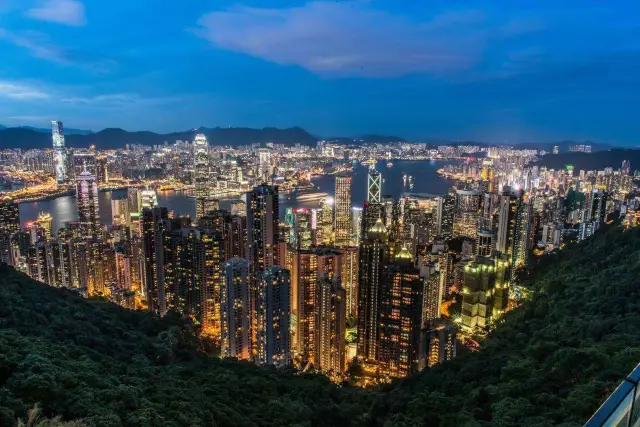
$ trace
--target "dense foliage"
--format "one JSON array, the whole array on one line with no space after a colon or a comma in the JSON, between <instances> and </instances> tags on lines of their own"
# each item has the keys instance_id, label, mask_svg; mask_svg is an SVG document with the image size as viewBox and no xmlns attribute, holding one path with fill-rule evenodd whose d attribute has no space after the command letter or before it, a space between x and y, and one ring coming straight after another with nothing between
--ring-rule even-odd
<instances>
[{"instance_id":1,"label":"dense foliage","mask_svg":"<svg viewBox=\"0 0 640 427\"><path fill-rule=\"evenodd\" d=\"M640 230L605 230L592 239L542 259L526 276L523 284L531 289L531 300L507 315L485 341L478 353L463 352L457 360L399 381L375 392L335 386L321 376L260 368L249 364L204 356L188 322L170 316L161 320L147 313L127 311L103 301L88 301L68 291L54 289L35 282L7 267L0 267L0 426L12 426L38 402L45 417L60 415L67 420L81 420L88 426L235 426L522 426L581 425L640 359Z\"/></svg>"}]
</instances>

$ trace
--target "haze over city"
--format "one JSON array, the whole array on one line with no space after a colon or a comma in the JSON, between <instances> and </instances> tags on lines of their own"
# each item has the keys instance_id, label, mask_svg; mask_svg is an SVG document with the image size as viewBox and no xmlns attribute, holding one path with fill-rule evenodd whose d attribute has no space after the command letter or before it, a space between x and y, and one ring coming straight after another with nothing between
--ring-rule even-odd
<instances>
[{"instance_id":1,"label":"haze over city","mask_svg":"<svg viewBox=\"0 0 640 427\"><path fill-rule=\"evenodd\" d=\"M622 145L636 145L640 137L640 127L634 107L640 86L640 31L637 20L640 5L633 1L604 2L571 0L562 2L460 1L453 2L343 1L183 1L178 3L147 0L106 2L70 0L4 0L0 5L0 47L7 59L0 68L0 125L45 127L50 119L63 117L68 127L97 130L108 127L165 132L208 126L286 127L300 126L321 137L390 134L410 139L439 138L512 143L567 140L587 140Z\"/></svg>"}]
</instances>

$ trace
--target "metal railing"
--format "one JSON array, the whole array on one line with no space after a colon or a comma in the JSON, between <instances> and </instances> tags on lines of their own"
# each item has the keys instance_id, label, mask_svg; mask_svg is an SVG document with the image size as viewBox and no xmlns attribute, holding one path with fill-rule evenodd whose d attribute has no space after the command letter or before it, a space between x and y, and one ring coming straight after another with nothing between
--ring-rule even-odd
<instances>
[{"instance_id":1,"label":"metal railing","mask_svg":"<svg viewBox=\"0 0 640 427\"><path fill-rule=\"evenodd\" d=\"M616 389L589 420L584 427L640 427L640 389L639 385L640 377L640 363Z\"/></svg>"}]
</instances>

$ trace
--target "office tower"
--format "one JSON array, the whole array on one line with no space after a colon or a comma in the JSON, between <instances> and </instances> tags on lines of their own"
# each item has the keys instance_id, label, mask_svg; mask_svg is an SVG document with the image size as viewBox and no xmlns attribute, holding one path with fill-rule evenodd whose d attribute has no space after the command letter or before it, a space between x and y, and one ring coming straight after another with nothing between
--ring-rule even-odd
<instances>
[{"instance_id":1,"label":"office tower","mask_svg":"<svg viewBox=\"0 0 640 427\"><path fill-rule=\"evenodd\" d=\"M247 193L247 247L246 252L252 274L263 271L268 268L274 265L279 265L277 257L277 244L279 240L278 234L279 228L279 211L278 188L266 185L261 185L256 187L251 191Z\"/></svg>"},{"instance_id":2,"label":"office tower","mask_svg":"<svg viewBox=\"0 0 640 427\"><path fill-rule=\"evenodd\" d=\"M359 251L358 247L348 247L343 249L343 257L341 278L342 282L342 286L346 292L346 314L347 318L352 317L357 319L358 299L358 292L359 264L358 257Z\"/></svg>"},{"instance_id":3,"label":"office tower","mask_svg":"<svg viewBox=\"0 0 640 427\"><path fill-rule=\"evenodd\" d=\"M494 261L486 258L476 257L473 261L469 262L464 268L463 279L463 294L461 323L464 329L470 332L481 332L486 331L490 324L493 307L493 294L496 281L496 270Z\"/></svg>"},{"instance_id":4,"label":"office tower","mask_svg":"<svg viewBox=\"0 0 640 427\"><path fill-rule=\"evenodd\" d=\"M109 179L108 166L108 160L106 156L96 157L96 168L95 172L96 180L99 184L102 183L108 183Z\"/></svg>"},{"instance_id":5,"label":"office tower","mask_svg":"<svg viewBox=\"0 0 640 427\"><path fill-rule=\"evenodd\" d=\"M427 325L422 331L422 336L420 346L420 359L419 370L428 367L432 367L440 363L452 360L456 357L457 351L457 329L455 325L445 320L434 320L427 323Z\"/></svg>"},{"instance_id":6,"label":"office tower","mask_svg":"<svg viewBox=\"0 0 640 427\"><path fill-rule=\"evenodd\" d=\"M512 284L515 279L516 272L518 269L527 265L528 261L530 247L529 246L531 229L531 225L533 214L532 205L525 200L522 193L517 201L516 208L515 224L513 242L513 250L511 262L512 271L511 276Z\"/></svg>"},{"instance_id":7,"label":"office tower","mask_svg":"<svg viewBox=\"0 0 640 427\"><path fill-rule=\"evenodd\" d=\"M210 184L209 173L209 146L205 134L197 134L193 142L194 156L194 178L196 205L196 217L199 218L206 214L206 205L205 201L209 196L209 188Z\"/></svg>"},{"instance_id":8,"label":"office tower","mask_svg":"<svg viewBox=\"0 0 640 427\"><path fill-rule=\"evenodd\" d=\"M297 320L296 325L296 352L303 361L317 366L316 340L317 328L317 256L315 251L307 250L295 251L293 258L292 272L293 282L293 299L295 303Z\"/></svg>"},{"instance_id":9,"label":"office tower","mask_svg":"<svg viewBox=\"0 0 640 427\"><path fill-rule=\"evenodd\" d=\"M404 248L396 254L394 262L386 267L384 274L384 284L380 292L380 318L379 359L381 372L392 377L404 377L417 368L419 354L420 334L422 325L424 281L420 279L419 271L414 267L413 258L408 249Z\"/></svg>"},{"instance_id":10,"label":"office tower","mask_svg":"<svg viewBox=\"0 0 640 427\"><path fill-rule=\"evenodd\" d=\"M221 292L221 318L222 322L221 333L221 348L223 357L235 357L241 359L251 359L250 303L249 278L249 266L245 259L233 258L224 264L224 280Z\"/></svg>"},{"instance_id":11,"label":"office tower","mask_svg":"<svg viewBox=\"0 0 640 427\"><path fill-rule=\"evenodd\" d=\"M132 279L131 263L132 259L130 255L127 253L125 248L120 246L115 249L116 274L116 278L118 286L124 289L133 290Z\"/></svg>"},{"instance_id":12,"label":"office tower","mask_svg":"<svg viewBox=\"0 0 640 427\"><path fill-rule=\"evenodd\" d=\"M222 322L220 307L224 274L222 270L223 263L229 259L227 249L227 245L226 234L216 230L198 230L199 239L198 244L200 255L196 260L202 260L201 264L196 262L195 265L200 284L200 295L194 295L194 298L201 298L202 302L201 311L201 319L203 331L211 336L216 340L220 337Z\"/></svg>"},{"instance_id":13,"label":"office tower","mask_svg":"<svg viewBox=\"0 0 640 427\"><path fill-rule=\"evenodd\" d=\"M424 296L422 304L423 310L423 319L425 322L433 319L438 319L442 316L440 310L444 294L444 285L445 283L441 276L440 266L435 263L428 263L420 267L420 276L424 282Z\"/></svg>"},{"instance_id":14,"label":"office tower","mask_svg":"<svg viewBox=\"0 0 640 427\"><path fill-rule=\"evenodd\" d=\"M232 215L230 223L228 225L228 233L226 233L227 248L227 252L226 256L229 258L236 257L243 258L245 257L245 253L247 241L247 223L246 212L245 215Z\"/></svg>"},{"instance_id":15,"label":"office tower","mask_svg":"<svg viewBox=\"0 0 640 427\"><path fill-rule=\"evenodd\" d=\"M351 182L352 178L350 176L338 175L335 182L335 224L334 228L335 232L335 245L339 247L349 246L351 235Z\"/></svg>"},{"instance_id":16,"label":"office tower","mask_svg":"<svg viewBox=\"0 0 640 427\"><path fill-rule=\"evenodd\" d=\"M271 154L270 150L266 149L259 149L259 161L258 174L260 178L267 180L271 174Z\"/></svg>"},{"instance_id":17,"label":"office tower","mask_svg":"<svg viewBox=\"0 0 640 427\"><path fill-rule=\"evenodd\" d=\"M351 242L352 246L359 246L362 238L362 232L363 212L363 208L359 207L352 207L352 231L351 229L352 237Z\"/></svg>"},{"instance_id":18,"label":"office tower","mask_svg":"<svg viewBox=\"0 0 640 427\"><path fill-rule=\"evenodd\" d=\"M450 195L446 195L438 198L437 213L437 234L442 240L447 240L453 237L454 229L455 196Z\"/></svg>"},{"instance_id":19,"label":"office tower","mask_svg":"<svg viewBox=\"0 0 640 427\"><path fill-rule=\"evenodd\" d=\"M165 314L167 309L165 293L164 248L166 234L169 232L169 227L168 212L166 208L143 209L141 222L144 259L143 294L146 298L149 310L157 313L161 315Z\"/></svg>"},{"instance_id":20,"label":"office tower","mask_svg":"<svg viewBox=\"0 0 640 427\"><path fill-rule=\"evenodd\" d=\"M330 279L328 274L317 280L317 318L316 323L317 327L316 340L317 367L322 370L336 374L340 374L346 371L345 337L346 327L346 292L340 285L340 279L338 275Z\"/></svg>"},{"instance_id":21,"label":"office tower","mask_svg":"<svg viewBox=\"0 0 640 427\"><path fill-rule=\"evenodd\" d=\"M368 230L360 248L359 261L358 306L358 356L366 361L376 361L378 357L378 343L380 312L380 295L383 284L383 276L389 254L388 235L381 218L378 218L376 224Z\"/></svg>"},{"instance_id":22,"label":"office tower","mask_svg":"<svg viewBox=\"0 0 640 427\"><path fill-rule=\"evenodd\" d=\"M52 230L52 219L51 215L47 212L40 212L36 220L39 227L43 229L45 239L50 239L53 237Z\"/></svg>"},{"instance_id":23,"label":"office tower","mask_svg":"<svg viewBox=\"0 0 640 427\"><path fill-rule=\"evenodd\" d=\"M63 128L63 123L60 121L51 121L52 135L52 140L54 152L56 180L58 184L63 184L67 178L67 167L66 163L67 159L67 154L65 148L65 142Z\"/></svg>"},{"instance_id":24,"label":"office tower","mask_svg":"<svg viewBox=\"0 0 640 427\"><path fill-rule=\"evenodd\" d=\"M475 255L483 257L491 257L494 251L494 247L495 241L494 234L491 230L485 229L479 229L477 232L475 244Z\"/></svg>"},{"instance_id":25,"label":"office tower","mask_svg":"<svg viewBox=\"0 0 640 427\"><path fill-rule=\"evenodd\" d=\"M454 236L465 237L475 239L477 230L477 225L480 214L480 204L482 195L480 192L473 190L466 190L458 189L456 192L456 202L454 214Z\"/></svg>"},{"instance_id":26,"label":"office tower","mask_svg":"<svg viewBox=\"0 0 640 427\"><path fill-rule=\"evenodd\" d=\"M384 216L384 206L380 203L373 203L365 202L363 205L361 227L361 242L364 241L369 230L376 225L378 219L382 219Z\"/></svg>"},{"instance_id":27,"label":"office tower","mask_svg":"<svg viewBox=\"0 0 640 427\"><path fill-rule=\"evenodd\" d=\"M20 231L19 205L10 200L0 201L0 261L11 265L15 265L15 261L12 256L12 237Z\"/></svg>"},{"instance_id":28,"label":"office tower","mask_svg":"<svg viewBox=\"0 0 640 427\"><path fill-rule=\"evenodd\" d=\"M99 235L99 210L98 187L94 176L85 169L76 177L76 199L78 211L78 219L84 231L84 237L90 237Z\"/></svg>"},{"instance_id":29,"label":"office tower","mask_svg":"<svg viewBox=\"0 0 640 427\"><path fill-rule=\"evenodd\" d=\"M313 244L312 223L311 211L308 209L298 208L294 210L294 220L295 240L296 248L303 250L310 249Z\"/></svg>"},{"instance_id":30,"label":"office tower","mask_svg":"<svg viewBox=\"0 0 640 427\"><path fill-rule=\"evenodd\" d=\"M326 197L321 204L321 208L316 231L316 240L317 244L331 245L333 242L334 209L334 199L331 197Z\"/></svg>"},{"instance_id":31,"label":"office tower","mask_svg":"<svg viewBox=\"0 0 640 427\"><path fill-rule=\"evenodd\" d=\"M129 213L136 213L141 212L140 202L139 197L139 190L136 188L127 188L127 199L129 207Z\"/></svg>"},{"instance_id":32,"label":"office tower","mask_svg":"<svg viewBox=\"0 0 640 427\"><path fill-rule=\"evenodd\" d=\"M249 266L250 312L251 343L255 345L256 335L256 315L254 311L256 286L263 272L270 267L280 265L278 256L279 234L279 211L278 188L264 184L256 187L251 191L247 193L247 239L246 254Z\"/></svg>"},{"instance_id":33,"label":"office tower","mask_svg":"<svg viewBox=\"0 0 640 427\"><path fill-rule=\"evenodd\" d=\"M290 272L282 267L274 266L265 270L259 283L256 302L257 332L257 344L256 349L258 362L280 366L288 365L291 360L291 302L290 298L291 292Z\"/></svg>"},{"instance_id":34,"label":"office tower","mask_svg":"<svg viewBox=\"0 0 640 427\"><path fill-rule=\"evenodd\" d=\"M150 208L150 209L154 208L158 206L157 194L155 190L146 189L139 192L140 198L140 205L141 209Z\"/></svg>"},{"instance_id":35,"label":"office tower","mask_svg":"<svg viewBox=\"0 0 640 427\"><path fill-rule=\"evenodd\" d=\"M375 166L370 166L368 173L367 186L368 190L367 195L367 201L370 203L382 203L382 177L380 173L375 169Z\"/></svg>"}]
</instances>

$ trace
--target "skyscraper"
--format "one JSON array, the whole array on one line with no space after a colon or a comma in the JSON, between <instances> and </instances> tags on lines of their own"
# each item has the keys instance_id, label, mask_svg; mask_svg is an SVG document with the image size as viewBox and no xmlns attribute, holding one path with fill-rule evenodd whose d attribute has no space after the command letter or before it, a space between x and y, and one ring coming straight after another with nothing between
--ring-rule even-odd
<instances>
[{"instance_id":1,"label":"skyscraper","mask_svg":"<svg viewBox=\"0 0 640 427\"><path fill-rule=\"evenodd\" d=\"M194 155L194 177L196 204L196 217L199 218L206 214L206 205L205 200L209 198L209 146L205 134L197 134L193 143Z\"/></svg>"},{"instance_id":2,"label":"skyscraper","mask_svg":"<svg viewBox=\"0 0 640 427\"><path fill-rule=\"evenodd\" d=\"M316 231L316 240L317 244L323 244L328 245L332 244L333 240L334 212L334 199L331 197L326 197L321 204L321 208Z\"/></svg>"},{"instance_id":3,"label":"skyscraper","mask_svg":"<svg viewBox=\"0 0 640 427\"><path fill-rule=\"evenodd\" d=\"M251 344L255 345L257 329L255 307L257 284L261 278L264 271L270 267L279 265L278 245L279 241L279 211L278 188L267 185L259 185L247 194L247 245L245 253L249 264L249 283Z\"/></svg>"},{"instance_id":4,"label":"skyscraper","mask_svg":"<svg viewBox=\"0 0 640 427\"><path fill-rule=\"evenodd\" d=\"M457 236L475 239L477 230L479 215L480 217L481 196L482 196L480 192L473 190L466 190L458 189L456 192L456 197L454 218L454 235Z\"/></svg>"},{"instance_id":5,"label":"skyscraper","mask_svg":"<svg viewBox=\"0 0 640 427\"><path fill-rule=\"evenodd\" d=\"M224 280L221 292L221 317L222 321L221 336L222 357L235 357L241 359L249 359L251 355L250 310L249 282L248 284L249 266L245 259L233 258L224 264Z\"/></svg>"},{"instance_id":6,"label":"skyscraper","mask_svg":"<svg viewBox=\"0 0 640 427\"><path fill-rule=\"evenodd\" d=\"M291 360L291 338L290 334L291 320L291 303L290 299L291 289L291 283L289 271L281 267L274 266L265 270L259 283L256 302L257 324L257 344L256 349L258 362L281 366L289 364Z\"/></svg>"},{"instance_id":7,"label":"skyscraper","mask_svg":"<svg viewBox=\"0 0 640 427\"><path fill-rule=\"evenodd\" d=\"M370 166L368 173L367 186L368 190L367 197L367 201L370 203L382 203L382 177L380 173L375 168L375 166Z\"/></svg>"},{"instance_id":8,"label":"skyscraper","mask_svg":"<svg viewBox=\"0 0 640 427\"><path fill-rule=\"evenodd\" d=\"M351 183L352 179L350 176L338 175L335 182L335 245L339 247L349 246L351 237Z\"/></svg>"},{"instance_id":9,"label":"skyscraper","mask_svg":"<svg viewBox=\"0 0 640 427\"><path fill-rule=\"evenodd\" d=\"M305 250L310 249L313 244L312 223L311 211L308 209L302 208L294 209L294 224L296 247L299 249Z\"/></svg>"},{"instance_id":10,"label":"skyscraper","mask_svg":"<svg viewBox=\"0 0 640 427\"><path fill-rule=\"evenodd\" d=\"M388 234L380 217L376 223L367 233L360 248L359 263L358 304L358 356L366 361L378 361L378 344L380 313L380 295L383 284L383 276L389 255Z\"/></svg>"},{"instance_id":11,"label":"skyscraper","mask_svg":"<svg viewBox=\"0 0 640 427\"><path fill-rule=\"evenodd\" d=\"M346 314L347 318L351 316L357 319L358 297L358 288L359 266L358 257L359 251L357 247L349 247L343 249L343 253L342 272L341 276L342 282L342 286L346 292Z\"/></svg>"},{"instance_id":12,"label":"skyscraper","mask_svg":"<svg viewBox=\"0 0 640 427\"><path fill-rule=\"evenodd\" d=\"M78 211L78 220L83 228L85 237L97 236L99 231L99 210L98 187L94 176L86 169L76 177L76 199Z\"/></svg>"},{"instance_id":13,"label":"skyscraper","mask_svg":"<svg viewBox=\"0 0 640 427\"><path fill-rule=\"evenodd\" d=\"M67 154L65 148L65 142L63 128L63 123L60 121L51 121L52 133L52 141L54 150L55 170L56 180L58 184L63 184L67 178L67 164L66 166Z\"/></svg>"},{"instance_id":14,"label":"skyscraper","mask_svg":"<svg viewBox=\"0 0 640 427\"><path fill-rule=\"evenodd\" d=\"M169 229L168 212L166 208L158 208L148 209L142 210L142 238L144 258L143 293L146 298L149 310L162 315L166 313L167 308L165 292L165 239Z\"/></svg>"},{"instance_id":15,"label":"skyscraper","mask_svg":"<svg viewBox=\"0 0 640 427\"><path fill-rule=\"evenodd\" d=\"M496 282L496 270L494 261L487 258L477 257L464 267L462 314L462 325L467 331L474 332L478 332L485 331L490 325L493 309L493 299L494 289Z\"/></svg>"},{"instance_id":16,"label":"skyscraper","mask_svg":"<svg viewBox=\"0 0 640 427\"><path fill-rule=\"evenodd\" d=\"M345 342L346 318L346 292L340 285L340 277L335 275L332 279L326 275L317 281L317 304L316 323L317 327L316 340L317 367L323 370L339 374L345 371L346 367Z\"/></svg>"},{"instance_id":17,"label":"skyscraper","mask_svg":"<svg viewBox=\"0 0 640 427\"><path fill-rule=\"evenodd\" d=\"M15 262L12 256L12 239L14 235L20 231L19 205L10 200L3 201L0 201L0 261L14 266Z\"/></svg>"},{"instance_id":18,"label":"skyscraper","mask_svg":"<svg viewBox=\"0 0 640 427\"><path fill-rule=\"evenodd\" d=\"M295 251L293 256L292 275L294 279L293 298L295 303L297 320L296 325L296 351L304 363L305 361L313 365L317 365L317 352L316 346L318 297L317 290L317 283L318 267L316 251L306 250Z\"/></svg>"},{"instance_id":19,"label":"skyscraper","mask_svg":"<svg viewBox=\"0 0 640 427\"><path fill-rule=\"evenodd\" d=\"M444 240L447 240L453 237L454 225L455 197L451 195L446 195L438 198L437 215L437 235Z\"/></svg>"},{"instance_id":20,"label":"skyscraper","mask_svg":"<svg viewBox=\"0 0 640 427\"><path fill-rule=\"evenodd\" d=\"M393 377L402 377L417 369L419 354L420 332L423 325L422 308L424 283L413 263L413 255L404 247L395 257L394 262L386 267L384 274L384 284L380 292L380 331L378 360L383 373Z\"/></svg>"}]
</instances>

